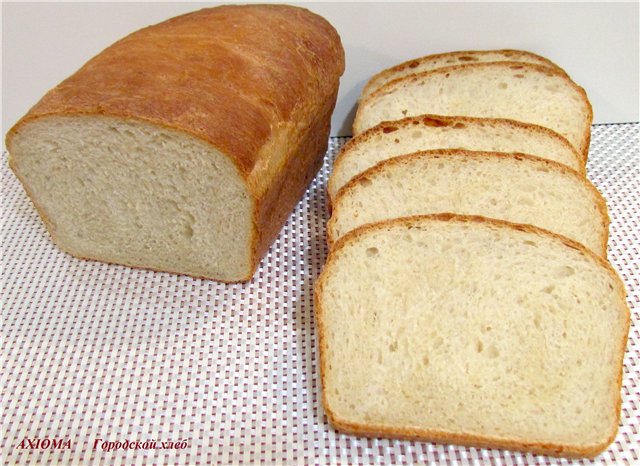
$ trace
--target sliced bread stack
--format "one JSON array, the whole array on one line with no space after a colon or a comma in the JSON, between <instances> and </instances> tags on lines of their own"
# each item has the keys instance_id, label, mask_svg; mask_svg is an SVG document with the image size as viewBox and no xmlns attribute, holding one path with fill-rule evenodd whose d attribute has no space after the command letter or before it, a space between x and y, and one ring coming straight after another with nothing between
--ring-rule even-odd
<instances>
[{"instance_id":1,"label":"sliced bread stack","mask_svg":"<svg viewBox=\"0 0 640 466\"><path fill-rule=\"evenodd\" d=\"M606 258L608 219L605 202L584 175L593 112L584 91L561 68L540 56L522 51L500 50L443 54L416 59L379 73L366 85L354 122L354 136L337 158L328 188L334 214L328 226L328 240L330 244L351 230L364 224L399 217L447 212L485 216L517 223L530 224L561 234L586 246Z\"/></svg>"},{"instance_id":2,"label":"sliced bread stack","mask_svg":"<svg viewBox=\"0 0 640 466\"><path fill-rule=\"evenodd\" d=\"M479 215L527 224L533 224L581 243L602 257L606 257L609 222L605 202L595 187L581 175L558 163L524 154L458 150L423 151L390 159L373 167L350 182L337 199L333 216L328 225L328 240L330 245L350 231L363 225L393 218L453 211L460 214Z\"/></svg>"},{"instance_id":3,"label":"sliced bread stack","mask_svg":"<svg viewBox=\"0 0 640 466\"><path fill-rule=\"evenodd\" d=\"M332 425L344 431L369 436L387 436L522 450L560 456L596 456L614 439L619 419L622 360L630 322L623 284L606 260L609 219L604 199L584 175L592 114L586 95L557 65L533 53L509 50L441 54L409 61L374 76L364 89L354 122L354 137L337 157L328 187L333 212L327 228L331 253L315 289L324 405Z\"/></svg>"},{"instance_id":4,"label":"sliced bread stack","mask_svg":"<svg viewBox=\"0 0 640 466\"><path fill-rule=\"evenodd\" d=\"M526 51L502 49L504 50L470 51L460 51L431 55L407 61L382 71L371 78L365 86L361 94L360 101L364 100L384 85L394 80L408 76L450 66L488 62L510 62L529 63L549 67L562 72L565 72L550 60L536 54Z\"/></svg>"},{"instance_id":5,"label":"sliced bread stack","mask_svg":"<svg viewBox=\"0 0 640 466\"><path fill-rule=\"evenodd\" d=\"M549 128L562 135L585 157L588 151L592 110L584 90L573 82L564 71L550 66L514 61L482 62L443 67L394 79L379 88L360 103L353 126L354 136L383 121L396 120L409 116L428 114L504 118L535 124Z\"/></svg>"},{"instance_id":6,"label":"sliced bread stack","mask_svg":"<svg viewBox=\"0 0 640 466\"><path fill-rule=\"evenodd\" d=\"M334 161L333 170L328 183L329 198L334 201L339 190L354 177L386 159L423 150L464 148L481 151L510 152L526 153L561 163L583 175L585 171L585 163L581 154L564 138L547 128L507 119L439 116L435 115L423 115L390 122L383 122L353 138L347 143Z\"/></svg>"}]
</instances>

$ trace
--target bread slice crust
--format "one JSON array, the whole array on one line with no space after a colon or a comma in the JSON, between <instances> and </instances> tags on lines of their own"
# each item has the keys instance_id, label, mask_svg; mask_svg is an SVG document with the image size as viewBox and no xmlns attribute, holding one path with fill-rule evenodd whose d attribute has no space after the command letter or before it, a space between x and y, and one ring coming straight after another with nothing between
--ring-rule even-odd
<instances>
[{"instance_id":1,"label":"bread slice crust","mask_svg":"<svg viewBox=\"0 0 640 466\"><path fill-rule=\"evenodd\" d=\"M590 128L593 117L593 110L585 90L570 79L563 71L545 66L519 62L506 62L495 62L477 63L451 66L415 74L393 80L387 83L361 102L358 108L353 124L353 135L355 136L376 125L365 126L363 114L367 111L367 107L377 99L396 90L407 84L421 80L447 76L453 73L459 74L472 73L478 70L505 70L510 69L514 70L525 69L549 76L554 76L561 80L576 93L586 111L584 130L578 145L571 142L586 162L590 141ZM467 114L463 116L484 117L495 117L498 115L489 115ZM535 122L518 118L520 122L539 124ZM448 115L462 115L458 112L450 111ZM416 112L413 114L421 114L426 112Z\"/></svg>"},{"instance_id":2,"label":"bread slice crust","mask_svg":"<svg viewBox=\"0 0 640 466\"><path fill-rule=\"evenodd\" d=\"M482 118L459 116L448 116L427 114L403 118L399 120L382 122L352 138L341 149L333 163L333 173L341 169L342 165L350 158L358 146L384 134L391 134L401 129L428 127L456 127L456 125L486 125L498 127L511 128L536 133L553 140L573 154L575 161L575 166L582 175L586 174L585 162L580 153L571 145L567 139L549 128L533 124L502 118ZM328 181L328 189L331 201L335 198L339 188L333 174ZM528 155L539 156L535 154Z\"/></svg>"},{"instance_id":3,"label":"bread slice crust","mask_svg":"<svg viewBox=\"0 0 640 466\"><path fill-rule=\"evenodd\" d=\"M397 218L376 223L364 225L350 232L338 240L334 248L330 253L324 268L314 287L314 300L318 341L322 390L322 403L330 423L337 429L346 433L372 438L385 437L440 443L453 443L465 446L484 448L498 448L566 458L593 458L604 451L615 438L620 421L621 399L620 391L622 387L624 354L631 321L631 314L627 304L624 284L611 264L579 243L557 234L531 225L519 224L480 216L440 213L436 214ZM622 339L618 344L616 363L618 368L616 380L616 418L611 435L601 443L587 446L566 445L561 443L526 441L501 437L478 435L469 433L407 427L390 427L385 425L354 422L340 417L332 408L327 395L328 351L327 336L325 335L324 312L322 300L323 288L333 263L339 257L341 250L372 232L398 226L413 228L417 225L430 222L454 222L483 225L510 229L548 237L575 250L604 268L618 285L616 292L618 298L625 308L625 326Z\"/></svg>"},{"instance_id":4,"label":"bread slice crust","mask_svg":"<svg viewBox=\"0 0 640 466\"><path fill-rule=\"evenodd\" d=\"M421 151L385 160L377 164L355 177L338 191L332 207L332 215L327 226L327 241L330 248L335 248L336 239L334 233L334 227L337 218L341 215L340 210L341 201L361 185L368 182L370 178L382 172L390 167L409 163L413 160L424 158L461 157L472 157L478 159L500 159L524 161L530 163L538 164L573 178L579 183L586 187L595 201L603 225L600 243L600 251L593 251L606 257L610 219L608 213L606 202L600 193L592 183L575 171L565 165L549 160L527 154L474 151L469 151L457 149L441 149L437 150Z\"/></svg>"},{"instance_id":5,"label":"bread slice crust","mask_svg":"<svg viewBox=\"0 0 640 466\"><path fill-rule=\"evenodd\" d=\"M465 63L474 63L481 59L485 62L497 61L499 60L484 60L485 57L492 55L502 55L505 59L500 61L522 61L526 63L535 63L562 71L566 74L566 72L556 64L550 60L537 54L528 51L509 49L499 49L495 50L476 50L458 51L434 54L424 56L406 61L382 71L373 76L367 83L363 89L361 96L365 98L374 92L387 82L398 78L403 71L411 71L411 74L415 74L414 70L424 63L432 62L440 60L450 61L451 63L443 66L449 66L455 64L455 61Z\"/></svg>"}]
</instances>

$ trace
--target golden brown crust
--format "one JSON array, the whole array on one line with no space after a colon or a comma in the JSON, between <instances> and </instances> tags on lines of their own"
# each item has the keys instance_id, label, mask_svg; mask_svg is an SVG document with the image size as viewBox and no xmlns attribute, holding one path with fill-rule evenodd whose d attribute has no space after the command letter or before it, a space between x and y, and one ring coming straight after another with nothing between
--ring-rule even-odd
<instances>
[{"instance_id":1,"label":"golden brown crust","mask_svg":"<svg viewBox=\"0 0 640 466\"><path fill-rule=\"evenodd\" d=\"M303 132L294 154L278 172L277 178L266 191L258 204L257 211L257 225L263 225L257 238L255 258L259 261L274 241L291 212L322 165L323 161L323 156L327 150L331 116L337 96L337 86L334 94L325 101L323 108L318 110L318 118Z\"/></svg>"},{"instance_id":2,"label":"golden brown crust","mask_svg":"<svg viewBox=\"0 0 640 466\"><path fill-rule=\"evenodd\" d=\"M11 153L12 139L27 123L50 116L100 115L144 122L195 136L229 157L245 180L254 205L251 274L245 278L250 279L262 255L266 251L310 180L320 167L326 149L331 113L334 108L339 79L344 69L344 52L337 32L327 21L303 8L280 5L233 5L206 9L180 16L135 32L102 51L74 74L44 96L7 134L6 143Z\"/></svg>"},{"instance_id":3,"label":"golden brown crust","mask_svg":"<svg viewBox=\"0 0 640 466\"><path fill-rule=\"evenodd\" d=\"M393 132L397 129L418 126L443 126L454 127L458 123L479 124L486 124L490 126L502 126L521 129L532 132L542 133L557 141L574 154L575 158L581 165L580 174L586 174L585 162L580 154L566 138L551 129L530 123L520 122L521 121L499 118L485 118L462 116L446 116L430 114L421 115L406 117L402 119L393 121L385 121L351 138L342 148L333 162L333 170L340 166L349 153L358 145L380 134ZM329 185L333 186L333 178L329 178Z\"/></svg>"},{"instance_id":4,"label":"golden brown crust","mask_svg":"<svg viewBox=\"0 0 640 466\"><path fill-rule=\"evenodd\" d=\"M328 223L327 230L327 241L330 248L334 247L335 239L332 235L332 227L338 214L341 198L346 196L365 180L391 166L409 163L414 159L423 158L456 157L473 157L477 159L488 158L494 158L524 160L548 167L563 174L574 178L591 192L603 222L603 234L601 240L601 251L606 259L608 239L608 232L610 221L605 200L592 183L579 173L563 164L527 154L475 151L471 151L459 149L438 149L436 150L421 151L384 160L356 176L337 192L333 205L334 213Z\"/></svg>"},{"instance_id":5,"label":"golden brown crust","mask_svg":"<svg viewBox=\"0 0 640 466\"><path fill-rule=\"evenodd\" d=\"M210 8L176 17L133 33L104 50L55 88L48 92L8 134L8 141L22 124L46 115L96 114L138 119L189 133L211 143L222 152L230 155L243 173L249 174L261 155L260 150L280 125L308 112L299 107L321 102L332 94L343 69L343 53L337 33L327 21L305 9L280 5L245 5Z\"/></svg>"},{"instance_id":6,"label":"golden brown crust","mask_svg":"<svg viewBox=\"0 0 640 466\"><path fill-rule=\"evenodd\" d=\"M525 441L479 435L413 428L397 428L374 424L366 425L351 422L339 418L324 404L325 410L331 424L337 429L346 433L372 438L389 437L407 440L426 441L437 443L448 443L471 447L486 448L496 448L527 452L543 455L571 458L592 458L603 452L613 440L615 436L603 443L584 447L576 446L570 446L558 443L525 442Z\"/></svg>"},{"instance_id":7,"label":"golden brown crust","mask_svg":"<svg viewBox=\"0 0 640 466\"><path fill-rule=\"evenodd\" d=\"M448 57L456 59L466 56L470 58L468 61L474 63L473 57L491 54L502 54L511 61L519 61L518 58L523 57L528 57L533 58L550 67L561 71L566 74L564 70L550 60L546 58L531 52L521 50L507 49L499 49L497 50L473 50L449 52L434 54L408 60L378 73L369 80L362 91L362 96L371 93L372 88L376 87L380 79L387 77L408 69L414 69L421 63Z\"/></svg>"},{"instance_id":8,"label":"golden brown crust","mask_svg":"<svg viewBox=\"0 0 640 466\"><path fill-rule=\"evenodd\" d=\"M359 134L358 128L360 127L361 109L365 107L368 102L374 100L379 96L387 93L397 86L407 82L438 75L443 75L455 71L471 71L478 68L510 68L515 67L526 68L550 75L554 75L562 79L580 95L587 108L586 126L580 146L575 148L580 152L585 163L588 156L588 152L590 141L590 135L591 125L593 118L593 112L592 107L585 90L569 78L562 70L539 65L521 62L513 62L505 61L503 62L488 62L457 65L440 68L434 70L413 74L390 81L367 97L359 106L353 124L353 132L355 135Z\"/></svg>"},{"instance_id":9,"label":"golden brown crust","mask_svg":"<svg viewBox=\"0 0 640 466\"><path fill-rule=\"evenodd\" d=\"M623 361L630 324L630 311L626 301L626 293L623 282L609 262L577 242L552 232L530 225L519 224L480 216L459 215L451 213L436 214L398 218L361 226L340 238L330 253L322 272L315 285L314 299L320 356L320 366L322 390L322 403L329 420L335 428L345 432L368 437L385 437L457 444L485 448L501 448L547 455L572 458L592 458L603 452L615 438L620 420L621 394L623 371ZM618 298L626 311L625 328L618 349L618 368L616 384L617 407L615 425L609 438L600 444L582 446L534 442L526 442L519 440L415 428L398 428L379 425L367 425L348 421L337 416L329 404L326 393L327 355L327 340L324 332L322 303L320 297L324 284L332 263L344 247L370 232L384 229L390 226L403 225L414 227L421 222L428 221L474 223L503 228L509 228L551 238L560 242L573 249L606 269L614 281L619 285L617 290Z\"/></svg>"}]
</instances>

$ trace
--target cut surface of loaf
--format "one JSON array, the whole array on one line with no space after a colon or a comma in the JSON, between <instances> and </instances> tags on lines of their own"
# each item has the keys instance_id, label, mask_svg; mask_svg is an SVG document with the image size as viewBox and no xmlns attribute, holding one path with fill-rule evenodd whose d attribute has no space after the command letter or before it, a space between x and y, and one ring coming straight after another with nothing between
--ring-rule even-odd
<instances>
[{"instance_id":1,"label":"cut surface of loaf","mask_svg":"<svg viewBox=\"0 0 640 466\"><path fill-rule=\"evenodd\" d=\"M623 353L629 326L629 315L622 283L609 264L578 244L527 225L520 225L475 217L440 215L395 220L360 228L342 239L331 253L315 289L324 407L331 423L341 431L375 437L397 437L487 447L498 447L561 456L595 456L614 440L619 420Z\"/></svg>"},{"instance_id":2,"label":"cut surface of loaf","mask_svg":"<svg viewBox=\"0 0 640 466\"><path fill-rule=\"evenodd\" d=\"M563 136L586 158L589 146L592 109L584 90L572 81L561 71L539 65L512 62L480 63L448 67L409 76L389 82L371 95L359 105L353 126L354 136L384 121L398 120L404 117L426 114L504 118L535 124L552 129Z\"/></svg>"},{"instance_id":3,"label":"cut surface of loaf","mask_svg":"<svg viewBox=\"0 0 640 466\"><path fill-rule=\"evenodd\" d=\"M245 275L252 266L248 245L252 238L251 215L253 200L237 167L225 156L197 138L144 123L99 116L49 118L33 122L24 128L21 137L14 140L12 151L20 156L10 162L36 204L54 240L59 247L77 257L99 259L107 262L231 281Z\"/></svg>"},{"instance_id":4,"label":"cut surface of loaf","mask_svg":"<svg viewBox=\"0 0 640 466\"><path fill-rule=\"evenodd\" d=\"M457 51L430 55L406 61L390 68L386 69L375 75L367 82L361 94L360 101L364 100L371 94L390 81L410 75L449 66L472 63L506 61L531 63L550 67L561 70L558 66L551 61L541 56L527 51L504 49L502 50L487 50Z\"/></svg>"},{"instance_id":5,"label":"cut surface of loaf","mask_svg":"<svg viewBox=\"0 0 640 466\"><path fill-rule=\"evenodd\" d=\"M233 282L248 280L321 164L328 142L330 121L344 64L344 54L337 31L322 18L305 9L280 5L241 5L203 9L139 30L107 48L42 98L7 134L10 164L40 212L56 245L79 257Z\"/></svg>"},{"instance_id":6,"label":"cut surface of loaf","mask_svg":"<svg viewBox=\"0 0 640 466\"><path fill-rule=\"evenodd\" d=\"M334 199L339 189L355 176L382 161L397 156L425 150L458 148L479 151L514 152L525 153L561 163L583 174L585 169L582 157L566 139L549 129L512 120L484 118L460 117L450 117L434 115L423 115L415 117L408 117L397 121L383 122L351 139L344 147L336 158L328 185L329 198Z\"/></svg>"},{"instance_id":7,"label":"cut surface of loaf","mask_svg":"<svg viewBox=\"0 0 640 466\"><path fill-rule=\"evenodd\" d=\"M432 150L398 157L384 161L354 178L340 192L336 199L327 230L330 245L350 231L362 225L398 217L447 212L469 215L479 215L518 223L531 224L567 237L581 243L602 257L606 257L609 221L605 202L593 185L582 176L562 165L546 160L522 154L511 154L457 150Z\"/></svg>"}]
</instances>

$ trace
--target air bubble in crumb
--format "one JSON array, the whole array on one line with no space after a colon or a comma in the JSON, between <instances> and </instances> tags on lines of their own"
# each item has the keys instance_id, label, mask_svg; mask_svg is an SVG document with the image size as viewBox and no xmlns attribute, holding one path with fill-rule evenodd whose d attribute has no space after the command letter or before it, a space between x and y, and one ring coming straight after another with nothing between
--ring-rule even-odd
<instances>
[{"instance_id":1,"label":"air bubble in crumb","mask_svg":"<svg viewBox=\"0 0 640 466\"><path fill-rule=\"evenodd\" d=\"M371 248L367 248L366 253L368 257L373 257L378 256L379 252L379 249L375 247L369 247Z\"/></svg>"},{"instance_id":2,"label":"air bubble in crumb","mask_svg":"<svg viewBox=\"0 0 640 466\"><path fill-rule=\"evenodd\" d=\"M575 274L575 269L569 266L561 266L556 269L555 274L554 274L556 278L563 278L571 276Z\"/></svg>"}]
</instances>

